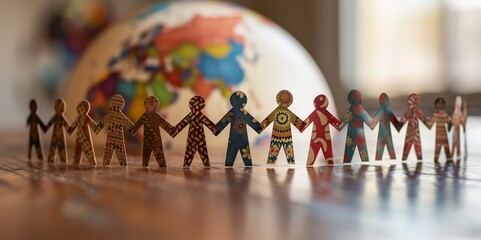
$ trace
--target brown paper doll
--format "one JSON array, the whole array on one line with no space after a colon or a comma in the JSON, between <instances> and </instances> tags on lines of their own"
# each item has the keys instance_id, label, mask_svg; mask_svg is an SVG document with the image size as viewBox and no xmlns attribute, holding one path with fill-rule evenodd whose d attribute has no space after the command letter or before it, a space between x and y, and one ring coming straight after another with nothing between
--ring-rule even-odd
<instances>
[{"instance_id":1,"label":"brown paper doll","mask_svg":"<svg viewBox=\"0 0 481 240\"><path fill-rule=\"evenodd\" d=\"M45 132L47 129L46 125L43 122L38 116L36 113L37 109L37 105L36 101L32 98L29 105L31 113L30 114L27 120L27 127L29 127L29 144L28 157L30 161L31 157L32 147L35 147L38 159L43 161L43 150L42 141L40 137L38 126Z\"/></svg>"},{"instance_id":2,"label":"brown paper doll","mask_svg":"<svg viewBox=\"0 0 481 240\"><path fill-rule=\"evenodd\" d=\"M69 128L69 123L66 119L64 115L65 107L65 102L61 99L57 99L54 105L55 113L48 123L47 125L47 129L53 126L54 128L52 136L49 154L48 158L48 162L54 162L55 152L58 151L59 157L62 162L66 163L68 158L67 155L65 130Z\"/></svg>"},{"instance_id":3,"label":"brown paper doll","mask_svg":"<svg viewBox=\"0 0 481 240\"><path fill-rule=\"evenodd\" d=\"M435 100L435 111L432 117L428 121L428 128L430 129L436 123L435 144L435 154L434 161L436 162L438 161L441 148L444 148L445 153L447 158L449 159L451 158L449 145L447 131L447 126L450 121L449 117L445 110L445 99L440 97Z\"/></svg>"},{"instance_id":4,"label":"brown paper doll","mask_svg":"<svg viewBox=\"0 0 481 240\"><path fill-rule=\"evenodd\" d=\"M457 96L455 100L455 104L453 113L451 117L451 123L453 127L453 135L452 148L451 152L453 159L456 154L457 159L460 159L461 155L460 143L461 125L465 128L465 123L467 119L466 102L464 98L464 100L460 97L462 96Z\"/></svg>"},{"instance_id":5,"label":"brown paper doll","mask_svg":"<svg viewBox=\"0 0 481 240\"><path fill-rule=\"evenodd\" d=\"M84 99L77 107L78 116L74 123L69 127L68 132L70 136L77 128L76 143L75 142L74 158L74 164L79 164L83 153L84 153L91 165L95 165L97 164L90 132L90 128L96 128L96 123L92 120L88 114L90 110L90 103Z\"/></svg>"}]
</instances>

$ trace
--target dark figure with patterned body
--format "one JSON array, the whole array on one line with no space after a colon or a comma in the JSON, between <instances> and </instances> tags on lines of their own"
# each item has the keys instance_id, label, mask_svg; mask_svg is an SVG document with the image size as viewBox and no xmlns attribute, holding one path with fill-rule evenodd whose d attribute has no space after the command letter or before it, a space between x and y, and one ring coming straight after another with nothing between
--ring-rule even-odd
<instances>
[{"instance_id":1,"label":"dark figure with patterned body","mask_svg":"<svg viewBox=\"0 0 481 240\"><path fill-rule=\"evenodd\" d=\"M44 132L48 129L47 128L43 122L38 116L36 113L37 109L37 104L36 102L33 98L30 102L29 107L31 112L27 120L27 127L29 127L29 147L28 158L31 159L32 146L33 147L34 146L36 150L37 156L39 160L43 160L43 150L42 141L41 141L39 132L38 125L40 125L40 127Z\"/></svg>"},{"instance_id":2,"label":"dark figure with patterned body","mask_svg":"<svg viewBox=\"0 0 481 240\"><path fill-rule=\"evenodd\" d=\"M96 134L97 134L107 125L107 137L104 154L103 165L110 165L112 160L113 154L115 153L119 162L121 166L127 166L127 161L125 145L124 133L124 129L129 129L133 127L133 123L121 112L125 104L124 99L121 95L117 94L110 99L109 104L109 111L107 115L101 120L95 130Z\"/></svg>"},{"instance_id":3,"label":"dark figure with patterned body","mask_svg":"<svg viewBox=\"0 0 481 240\"><path fill-rule=\"evenodd\" d=\"M379 98L380 108L376 114L373 121L372 128L373 128L379 123L379 127L375 160L381 160L384 152L385 147L387 147L389 155L391 159L396 159L396 156L392 139L391 126L391 122L398 132L402 125L397 118L393 113L391 109L389 97L386 93L382 93Z\"/></svg>"},{"instance_id":4,"label":"dark figure with patterned body","mask_svg":"<svg viewBox=\"0 0 481 240\"><path fill-rule=\"evenodd\" d=\"M218 129L215 134L217 136L230 122L231 126L230 129L228 146L226 155L225 166L233 166L235 160L238 152L240 151L245 166L252 166L251 154L250 151L247 130L247 125L248 125L257 132L260 131L261 127L260 123L245 110L245 106L247 102L247 98L244 93L240 91L236 91L231 96L230 100L232 107L217 124Z\"/></svg>"},{"instance_id":5,"label":"dark figure with patterned body","mask_svg":"<svg viewBox=\"0 0 481 240\"><path fill-rule=\"evenodd\" d=\"M90 110L90 105L88 101L82 100L77 107L78 116L74 123L69 127L68 132L70 136L77 128L76 143L75 142L74 158L74 164L79 164L83 153L84 153L91 165L95 165L97 164L90 132L90 128L95 128L97 127L96 123L92 120L88 114Z\"/></svg>"},{"instance_id":6,"label":"dark figure with patterned body","mask_svg":"<svg viewBox=\"0 0 481 240\"><path fill-rule=\"evenodd\" d=\"M205 167L211 166L210 165L204 129L204 125L213 133L215 133L217 129L216 125L202 113L202 109L204 109L205 105L205 100L200 96L195 96L190 99L189 104L191 111L186 117L179 122L176 126L177 131L174 137L187 126L189 126L184 162L184 167L190 167L190 166L195 155L198 152Z\"/></svg>"},{"instance_id":7,"label":"dark figure with patterned body","mask_svg":"<svg viewBox=\"0 0 481 240\"><path fill-rule=\"evenodd\" d=\"M366 142L365 135L364 127L364 123L368 125L372 130L372 124L373 120L370 115L366 112L362 106L362 102L363 96L358 90L352 90L348 95L348 100L351 106L349 108L342 116L341 121L344 124L338 129L340 130L348 124L344 157L344 163L351 163L356 147L358 148L359 154L362 162L366 162L370 160L369 159Z\"/></svg>"},{"instance_id":8,"label":"dark figure with patterned body","mask_svg":"<svg viewBox=\"0 0 481 240\"><path fill-rule=\"evenodd\" d=\"M303 121L287 108L292 104L293 100L292 94L286 90L281 90L276 97L277 102L279 106L270 113L261 123L262 131L273 122L274 122L268 158L268 164L275 164L279 153L282 148L284 148L285 155L289 164L294 164L295 162L293 142L291 128L292 123L300 132L306 124Z\"/></svg>"},{"instance_id":9,"label":"dark figure with patterned body","mask_svg":"<svg viewBox=\"0 0 481 240\"><path fill-rule=\"evenodd\" d=\"M176 133L176 128L166 121L157 111L159 107L159 101L157 97L153 96L149 96L144 100L144 104L145 112L130 130L131 134L134 135L136 134L141 126L143 126L143 155L142 166L147 167L149 164L150 158L153 152L155 158L158 163L159 167L167 167L164 154L161 135L160 132L160 128L163 128L168 134L172 136Z\"/></svg>"},{"instance_id":10,"label":"dark figure with patterned body","mask_svg":"<svg viewBox=\"0 0 481 240\"><path fill-rule=\"evenodd\" d=\"M437 98L435 101L435 112L432 117L428 121L428 128L431 128L436 123L435 144L435 151L434 162L438 162L440 152L443 147L445 152L447 159L451 159L448 137L447 132L447 128L451 127L450 123L450 119L449 115L445 112L445 102L444 98Z\"/></svg>"},{"instance_id":11,"label":"dark figure with patterned body","mask_svg":"<svg viewBox=\"0 0 481 240\"><path fill-rule=\"evenodd\" d=\"M419 128L419 119L427 126L427 119L423 112L419 108L420 99L417 94L413 93L408 98L408 109L407 111L400 120L400 123L404 124L407 122L408 124L406 134L402 160L406 160L410 151L411 147L414 145L416 155L418 160L422 159L422 151L420 135Z\"/></svg>"},{"instance_id":12,"label":"dark figure with patterned body","mask_svg":"<svg viewBox=\"0 0 481 240\"><path fill-rule=\"evenodd\" d=\"M59 157L62 162L66 163L68 158L67 150L66 148L67 144L66 141L65 130L69 128L70 125L63 114L65 111L65 102L61 99L57 99L54 104L55 112L56 112L50 120L47 125L47 130L54 125L54 130L53 130L50 148L48 159L48 162L54 162L55 152L58 151Z\"/></svg>"}]
</instances>

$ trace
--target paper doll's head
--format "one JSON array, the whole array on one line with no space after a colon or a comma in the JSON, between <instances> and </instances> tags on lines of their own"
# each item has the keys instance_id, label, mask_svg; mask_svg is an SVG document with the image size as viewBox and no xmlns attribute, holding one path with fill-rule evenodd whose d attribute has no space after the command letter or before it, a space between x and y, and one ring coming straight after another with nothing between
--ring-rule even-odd
<instances>
[{"instance_id":1,"label":"paper doll's head","mask_svg":"<svg viewBox=\"0 0 481 240\"><path fill-rule=\"evenodd\" d=\"M158 110L159 106L159 101L157 97L153 96L148 96L144 101L144 108L146 112L154 112Z\"/></svg>"},{"instance_id":2,"label":"paper doll's head","mask_svg":"<svg viewBox=\"0 0 481 240\"><path fill-rule=\"evenodd\" d=\"M385 93L381 93L379 97L379 102L381 106L388 106L390 105L390 101L389 96Z\"/></svg>"},{"instance_id":3,"label":"paper doll's head","mask_svg":"<svg viewBox=\"0 0 481 240\"><path fill-rule=\"evenodd\" d=\"M293 97L291 93L289 91L285 90L281 90L278 94L277 93L276 100L279 106L285 107L289 107L292 103L293 101Z\"/></svg>"},{"instance_id":4,"label":"paper doll's head","mask_svg":"<svg viewBox=\"0 0 481 240\"><path fill-rule=\"evenodd\" d=\"M316 109L324 109L329 105L329 101L325 95L321 94L322 95L318 95L314 100L314 105Z\"/></svg>"},{"instance_id":5,"label":"paper doll's head","mask_svg":"<svg viewBox=\"0 0 481 240\"><path fill-rule=\"evenodd\" d=\"M435 107L436 111L441 111L445 109L445 104L446 106L445 99L441 97L437 97L439 98L436 98L435 103Z\"/></svg>"},{"instance_id":6,"label":"paper doll's head","mask_svg":"<svg viewBox=\"0 0 481 240\"><path fill-rule=\"evenodd\" d=\"M247 102L247 98L244 92L240 91L237 91L233 93L230 98L230 102L233 107L237 109L240 108L244 107L244 106Z\"/></svg>"},{"instance_id":7,"label":"paper doll's head","mask_svg":"<svg viewBox=\"0 0 481 240\"><path fill-rule=\"evenodd\" d=\"M124 106L125 102L123 97L119 94L115 94L110 100L109 103L109 107L110 111L116 111L118 112L122 110Z\"/></svg>"},{"instance_id":8,"label":"paper doll's head","mask_svg":"<svg viewBox=\"0 0 481 240\"><path fill-rule=\"evenodd\" d=\"M65 103L63 99L57 99L54 104L54 108L57 114L61 114L64 113L65 109Z\"/></svg>"},{"instance_id":9,"label":"paper doll's head","mask_svg":"<svg viewBox=\"0 0 481 240\"><path fill-rule=\"evenodd\" d=\"M29 107L32 113L35 113L37 110L37 104L35 100L33 99L32 99L29 104Z\"/></svg>"},{"instance_id":10,"label":"paper doll's head","mask_svg":"<svg viewBox=\"0 0 481 240\"><path fill-rule=\"evenodd\" d=\"M362 99L363 97L361 93L357 90L351 90L348 95L348 100L351 105L355 105L360 104L362 103Z\"/></svg>"},{"instance_id":11,"label":"paper doll's head","mask_svg":"<svg viewBox=\"0 0 481 240\"><path fill-rule=\"evenodd\" d=\"M192 111L201 111L205 106L205 101L203 97L197 95L197 96L192 97L189 102L189 106Z\"/></svg>"},{"instance_id":12,"label":"paper doll's head","mask_svg":"<svg viewBox=\"0 0 481 240\"><path fill-rule=\"evenodd\" d=\"M84 100L80 102L77 107L77 111L79 115L82 115L87 114L90 110L90 103L86 100Z\"/></svg>"},{"instance_id":13,"label":"paper doll's head","mask_svg":"<svg viewBox=\"0 0 481 240\"><path fill-rule=\"evenodd\" d=\"M419 96L415 93L411 93L413 94L409 95L408 100L407 99L408 106L410 109L415 108L419 105L420 101L420 100Z\"/></svg>"},{"instance_id":14,"label":"paper doll's head","mask_svg":"<svg viewBox=\"0 0 481 240\"><path fill-rule=\"evenodd\" d=\"M462 107L462 98L461 96L457 96L455 99L455 109L461 109Z\"/></svg>"}]
</instances>

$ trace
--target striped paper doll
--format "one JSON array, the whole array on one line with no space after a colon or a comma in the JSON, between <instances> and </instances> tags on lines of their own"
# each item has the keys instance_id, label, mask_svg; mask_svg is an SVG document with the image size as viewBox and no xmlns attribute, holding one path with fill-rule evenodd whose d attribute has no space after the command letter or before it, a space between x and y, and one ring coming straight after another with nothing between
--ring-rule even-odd
<instances>
[{"instance_id":1,"label":"striped paper doll","mask_svg":"<svg viewBox=\"0 0 481 240\"><path fill-rule=\"evenodd\" d=\"M346 139L344 158L344 163L351 163L354 153L355 149L358 148L359 154L362 162L368 162L369 160L365 136L364 123L368 125L372 130L373 120L370 115L366 112L362 106L362 100L363 96L359 91L355 90L351 90L348 96L348 100L351 106L349 108L343 115L341 118L342 125L340 128L340 130L347 125L348 127Z\"/></svg>"},{"instance_id":2,"label":"striped paper doll","mask_svg":"<svg viewBox=\"0 0 481 240\"><path fill-rule=\"evenodd\" d=\"M407 123L407 129L405 138L405 142L403 152L402 160L407 160L408 155L412 146L414 146L415 153L418 160L422 159L422 151L420 135L419 128L419 121L422 121L427 127L427 119L423 112L419 108L420 98L415 92L409 96L407 101L408 105L408 109L401 119L400 118L400 123L404 124Z\"/></svg>"},{"instance_id":3,"label":"striped paper doll","mask_svg":"<svg viewBox=\"0 0 481 240\"><path fill-rule=\"evenodd\" d=\"M103 165L110 165L112 160L113 154L115 153L119 162L121 166L127 166L127 159L125 145L124 133L124 129L129 129L133 127L133 123L122 113L125 103L124 99L121 95L117 94L110 99L109 104L109 111L105 117L101 120L95 130L97 135L106 125L107 127L107 137L103 161Z\"/></svg>"},{"instance_id":4,"label":"striped paper doll","mask_svg":"<svg viewBox=\"0 0 481 240\"><path fill-rule=\"evenodd\" d=\"M450 128L450 119L449 115L445 112L445 99L440 97L435 100L435 111L432 117L428 121L428 128L431 128L436 123L435 144L435 152L434 161L436 162L438 161L441 148L445 148L444 149L447 159L451 158L450 150L447 132L447 128Z\"/></svg>"},{"instance_id":5,"label":"striped paper doll","mask_svg":"<svg viewBox=\"0 0 481 240\"><path fill-rule=\"evenodd\" d=\"M313 127L311 136L311 140L306 165L310 166L314 165L318 154L321 149L328 164L334 164L332 148L330 129L329 125L331 124L333 126L337 129L339 129L342 123L326 109L329 104L329 101L325 95L319 95L314 99L314 103L315 109L307 118L304 122L307 123L301 131L302 132L313 122Z\"/></svg>"},{"instance_id":6,"label":"striped paper doll","mask_svg":"<svg viewBox=\"0 0 481 240\"><path fill-rule=\"evenodd\" d=\"M457 96L455 100L455 101L454 111L451 117L451 123L453 127L453 136L451 153L453 158L456 153L457 159L460 159L461 155L460 142L461 126L462 124L464 131L464 135L465 133L466 123L467 119L466 100L467 99L462 99L461 96Z\"/></svg>"},{"instance_id":7,"label":"striped paper doll","mask_svg":"<svg viewBox=\"0 0 481 240\"><path fill-rule=\"evenodd\" d=\"M65 112L65 102L61 99L57 99L54 104L55 112L56 112L50 120L47 125L47 129L53 126L54 128L52 136L49 154L48 158L48 162L54 162L55 153L57 150L61 162L67 163L68 156L66 146L67 146L65 133L65 129L69 129L70 125L63 113Z\"/></svg>"},{"instance_id":8,"label":"striped paper doll","mask_svg":"<svg viewBox=\"0 0 481 240\"><path fill-rule=\"evenodd\" d=\"M293 100L292 94L286 90L282 90L277 95L276 99L279 106L274 110L262 121L261 126L262 128L260 132L273 122L273 128L272 135L268 157L268 164L275 164L280 151L283 147L288 163L291 164L295 163L293 142L291 128L292 123L300 132L305 124L301 119L287 108L292 104Z\"/></svg>"},{"instance_id":9,"label":"striped paper doll","mask_svg":"<svg viewBox=\"0 0 481 240\"><path fill-rule=\"evenodd\" d=\"M36 102L33 98L30 102L29 107L31 112L27 120L27 125L29 128L29 143L28 158L30 161L31 157L32 147L35 147L38 159L43 161L43 148L42 143L39 132L38 125L45 132L47 129L46 125L43 122L38 116L36 113L37 109L37 104Z\"/></svg>"},{"instance_id":10,"label":"striped paper doll","mask_svg":"<svg viewBox=\"0 0 481 240\"><path fill-rule=\"evenodd\" d=\"M90 110L90 103L84 99L77 107L78 116L74 123L69 127L68 132L70 136L77 128L76 143L75 142L74 158L74 164L79 164L83 153L84 153L91 165L95 165L97 164L90 132L90 127L96 129L97 125L90 117L88 114Z\"/></svg>"},{"instance_id":11,"label":"striped paper doll","mask_svg":"<svg viewBox=\"0 0 481 240\"><path fill-rule=\"evenodd\" d=\"M260 123L245 110L245 106L247 102L247 98L244 93L240 91L236 91L231 96L230 100L232 107L217 124L218 129L215 134L217 136L229 123L231 124L227 151L225 163L225 166L233 166L235 160L238 152L240 152L242 158L245 166L252 166L251 154L250 151L247 130L247 126L249 126L257 132L260 131L261 127Z\"/></svg>"},{"instance_id":12,"label":"striped paper doll","mask_svg":"<svg viewBox=\"0 0 481 240\"><path fill-rule=\"evenodd\" d=\"M391 109L389 97L386 93L382 93L379 98L380 108L376 114L373 122L372 129L379 123L379 127L375 160L381 160L385 149L387 147L389 155L391 159L396 159L396 156L392 139L391 126L391 122L398 131L402 125L397 118L393 113Z\"/></svg>"},{"instance_id":13,"label":"striped paper doll","mask_svg":"<svg viewBox=\"0 0 481 240\"><path fill-rule=\"evenodd\" d=\"M174 135L174 137L187 126L189 126L186 148L184 160L184 167L190 167L190 166L195 155L198 152L203 163L206 167L210 166L206 141L204 129L204 124L214 134L217 130L217 126L208 118L201 112L205 107L205 100L200 96L195 96L190 99L189 104L191 111L188 115L183 118L176 126L177 131Z\"/></svg>"}]
</instances>

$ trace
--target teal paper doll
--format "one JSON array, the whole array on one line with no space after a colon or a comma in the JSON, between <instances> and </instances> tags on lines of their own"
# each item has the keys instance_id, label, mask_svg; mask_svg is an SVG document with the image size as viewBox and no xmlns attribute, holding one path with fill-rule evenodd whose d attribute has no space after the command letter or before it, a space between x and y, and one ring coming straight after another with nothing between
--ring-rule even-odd
<instances>
[{"instance_id":1,"label":"teal paper doll","mask_svg":"<svg viewBox=\"0 0 481 240\"><path fill-rule=\"evenodd\" d=\"M376 152L376 160L381 160L384 152L385 147L387 147L389 155L391 159L396 159L394 147L392 139L391 127L391 123L393 124L397 131L399 131L403 124L398 121L397 117L393 113L390 106L390 101L388 96L386 93L382 93L379 98L380 108L376 114L374 118L372 128L374 128L379 122L379 127L377 143Z\"/></svg>"}]
</instances>

